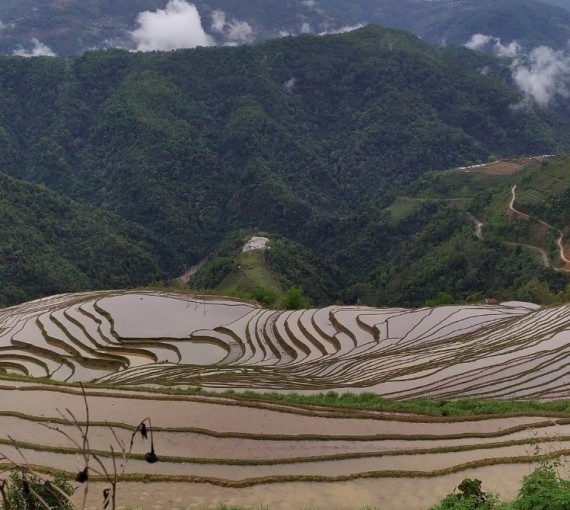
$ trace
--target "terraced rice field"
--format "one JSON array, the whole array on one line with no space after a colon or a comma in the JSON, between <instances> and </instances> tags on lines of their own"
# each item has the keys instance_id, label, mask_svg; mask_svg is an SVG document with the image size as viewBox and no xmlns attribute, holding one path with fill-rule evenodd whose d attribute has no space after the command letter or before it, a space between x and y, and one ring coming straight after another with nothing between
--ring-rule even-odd
<instances>
[{"instance_id":1,"label":"terraced rice field","mask_svg":"<svg viewBox=\"0 0 570 510\"><path fill-rule=\"evenodd\" d=\"M118 503L142 508L206 507L220 503L280 509L372 506L387 509L423 510L452 490L465 476L481 478L487 487L511 498L533 466L532 445L538 443L545 452L560 454L570 451L570 416L493 416L474 419L442 418L359 410L347 410L260 400L248 401L229 395L169 395L140 388L165 385L308 392L328 390L373 391L397 399L419 396L445 399L468 395L501 398L556 398L568 395L570 306L540 308L532 304L512 302L494 306L447 306L414 310L332 306L327 308L295 311L264 310L250 303L221 298L199 299L185 294L151 291L109 291L55 296L0 311L0 370L4 373L49 378L61 383L57 385L9 378L0 381L0 452L21 463L21 458L41 469L62 469L73 474L82 468L79 452L64 434L43 426L57 427L74 438L76 434L66 408L80 418L85 416L81 391L67 382L90 382L86 391L91 414L90 441L108 467L112 466L109 423L124 442L143 417L151 417L159 463L147 464L142 457L149 447L137 441ZM152 483L141 488L141 480Z\"/></svg>"},{"instance_id":2,"label":"terraced rice field","mask_svg":"<svg viewBox=\"0 0 570 510\"><path fill-rule=\"evenodd\" d=\"M70 382L96 381L103 385L175 384L221 388L313 392L327 389L377 392L393 398L470 396L508 398L557 398L568 394L570 306L543 308L524 303L509 303L493 306L447 306L414 310L332 306L327 308L298 311L264 310L252 304L223 298L198 299L184 294L147 291L119 291L63 295L35 301L0 311L0 371Z\"/></svg>"},{"instance_id":3,"label":"terraced rice field","mask_svg":"<svg viewBox=\"0 0 570 510\"><path fill-rule=\"evenodd\" d=\"M106 468L112 470L111 445L116 443L108 428L111 424L119 439L128 443L132 429L146 416L152 418L155 445L160 461L154 464L145 463L142 456L150 448L138 438L126 470L125 487L119 487L119 504L147 508L205 507L222 503L258 507L261 502L275 509L360 507L366 505L387 509L423 510L449 492L466 476L478 476L489 489L499 489L506 497L513 495L523 475L531 471L533 443L539 442L544 452L555 453L570 449L570 419L539 416L490 417L486 419L460 420L368 411L346 411L314 406L298 406L265 402L247 402L227 396L167 396L141 391L91 388L86 389L91 419L89 436L92 449L99 451ZM80 443L80 437L65 408L81 420L85 416L81 391L77 388L6 382L0 386L0 452L12 459L32 465L76 473L83 468L81 453L55 426ZM99 505L100 490L92 490L91 508ZM417 490L409 491L412 481Z\"/></svg>"}]
</instances>

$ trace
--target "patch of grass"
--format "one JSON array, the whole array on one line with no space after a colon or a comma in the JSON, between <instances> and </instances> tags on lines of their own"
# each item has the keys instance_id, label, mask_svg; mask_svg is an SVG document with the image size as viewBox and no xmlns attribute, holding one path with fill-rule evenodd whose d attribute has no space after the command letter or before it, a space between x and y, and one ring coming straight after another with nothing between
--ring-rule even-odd
<instances>
[{"instance_id":1,"label":"patch of grass","mask_svg":"<svg viewBox=\"0 0 570 510\"><path fill-rule=\"evenodd\" d=\"M424 399L392 400L371 392L355 393L339 393L332 391L311 395L304 395L297 393L257 393L250 391L243 393L234 393L233 395L245 398L268 399L292 404L329 406L343 408L366 409L379 411L416 413L434 416L460 417L531 413L536 414L570 414L570 400L559 400L548 402L542 402L535 400L509 400L466 398L454 400L440 399Z\"/></svg>"},{"instance_id":2,"label":"patch of grass","mask_svg":"<svg viewBox=\"0 0 570 510\"><path fill-rule=\"evenodd\" d=\"M407 197L398 197L390 207L388 207L388 211L390 212L392 221L397 222L402 220L409 216L421 208L422 202L417 200L412 199Z\"/></svg>"},{"instance_id":3,"label":"patch of grass","mask_svg":"<svg viewBox=\"0 0 570 510\"><path fill-rule=\"evenodd\" d=\"M490 175L472 172L467 172L460 170L446 170L444 171L435 171L426 173L410 186L409 193L418 198L423 199L442 200L440 199L451 200L463 199L467 201L471 198L484 191L502 184L506 184L512 182L512 176L494 175Z\"/></svg>"},{"instance_id":4,"label":"patch of grass","mask_svg":"<svg viewBox=\"0 0 570 510\"><path fill-rule=\"evenodd\" d=\"M282 297L283 293L277 277L265 266L263 250L253 250L240 255L237 269L226 276L215 290L221 294L242 298L250 298L263 294L272 296L272 304Z\"/></svg>"},{"instance_id":5,"label":"patch of grass","mask_svg":"<svg viewBox=\"0 0 570 510\"><path fill-rule=\"evenodd\" d=\"M408 413L415 413L439 417L462 417L513 414L556 415L554 416L570 415L570 400L562 399L552 401L468 398L454 399L435 398L431 399L425 398L398 400L390 399L372 392L355 393L330 391L316 394L302 394L294 392L281 393L275 392L258 392L251 390L239 391L228 389L222 392L209 391L206 387L198 386L181 387L177 386L148 387L116 386L117 392L126 389L133 394L139 392L155 394L157 399L162 395L165 399L170 395L204 396L209 398L228 396L244 402L279 402L297 405L315 405L328 407ZM50 380L42 380L40 384L53 387L55 391L67 392L79 388L79 384L66 383ZM39 380L28 377L3 375L2 379L8 381L30 382L37 384ZM98 384L84 383L85 388L97 390L102 387Z\"/></svg>"}]
</instances>

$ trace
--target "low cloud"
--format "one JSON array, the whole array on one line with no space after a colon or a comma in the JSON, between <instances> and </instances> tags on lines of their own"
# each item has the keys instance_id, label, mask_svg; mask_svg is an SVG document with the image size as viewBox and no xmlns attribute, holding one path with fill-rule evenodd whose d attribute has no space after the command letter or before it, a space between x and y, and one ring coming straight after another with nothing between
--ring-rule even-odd
<instances>
[{"instance_id":1,"label":"low cloud","mask_svg":"<svg viewBox=\"0 0 570 510\"><path fill-rule=\"evenodd\" d=\"M503 45L500 38L497 38L482 34L476 34L464 45L468 48L474 50L485 50L490 51L501 57L515 57L522 51L522 47L515 41L514 41L507 45Z\"/></svg>"},{"instance_id":2,"label":"low cloud","mask_svg":"<svg viewBox=\"0 0 570 510\"><path fill-rule=\"evenodd\" d=\"M285 82L283 85L288 91L292 91L296 84L296 79L293 77Z\"/></svg>"},{"instance_id":3,"label":"low cloud","mask_svg":"<svg viewBox=\"0 0 570 510\"><path fill-rule=\"evenodd\" d=\"M513 78L518 87L528 96L533 98L539 104L545 106L557 95L565 97L569 96L570 72L570 53L566 51L557 51L545 46L536 47L525 59L516 59L513 63L512 68Z\"/></svg>"},{"instance_id":4,"label":"low cloud","mask_svg":"<svg viewBox=\"0 0 570 510\"><path fill-rule=\"evenodd\" d=\"M36 38L31 39L33 46L29 51L20 46L13 51L13 55L17 56L26 57L33 57L46 56L53 57L57 54L50 48L46 45L42 43Z\"/></svg>"},{"instance_id":5,"label":"low cloud","mask_svg":"<svg viewBox=\"0 0 570 510\"><path fill-rule=\"evenodd\" d=\"M165 51L184 48L193 48L199 46L209 46L215 44L214 39L204 31L199 13L195 6L183 0L170 0L165 8L154 11L145 11L138 14L137 19L138 28L129 34L136 45L136 51Z\"/></svg>"},{"instance_id":6,"label":"low cloud","mask_svg":"<svg viewBox=\"0 0 570 510\"><path fill-rule=\"evenodd\" d=\"M515 41L503 46L501 39L482 34L475 34L465 46L474 50L484 50L489 51L499 56L511 58L510 68L514 82L527 98L536 101L539 105L546 106L557 96L567 97L570 93L569 87L570 81L570 47L566 50L555 50L546 46L540 46L529 52L525 51L523 47Z\"/></svg>"},{"instance_id":7,"label":"low cloud","mask_svg":"<svg viewBox=\"0 0 570 510\"><path fill-rule=\"evenodd\" d=\"M350 32L361 28L365 25L363 24L357 24L355 25L347 25L340 27L324 31L319 33L318 35L338 34Z\"/></svg>"},{"instance_id":8,"label":"low cloud","mask_svg":"<svg viewBox=\"0 0 570 510\"><path fill-rule=\"evenodd\" d=\"M228 20L224 11L220 10L215 10L212 14L212 21L211 28L212 30L221 34L229 41L235 43L245 43L253 41L254 36L252 27L245 21L241 21L235 18Z\"/></svg>"},{"instance_id":9,"label":"low cloud","mask_svg":"<svg viewBox=\"0 0 570 510\"><path fill-rule=\"evenodd\" d=\"M283 37L301 34L312 34L320 36L345 33L362 28L365 24L347 25L339 27L330 26L328 23L320 23L317 29L313 29L309 23L305 21L306 22L302 22L298 30L290 32L290 31L283 30L279 32L279 36Z\"/></svg>"}]
</instances>

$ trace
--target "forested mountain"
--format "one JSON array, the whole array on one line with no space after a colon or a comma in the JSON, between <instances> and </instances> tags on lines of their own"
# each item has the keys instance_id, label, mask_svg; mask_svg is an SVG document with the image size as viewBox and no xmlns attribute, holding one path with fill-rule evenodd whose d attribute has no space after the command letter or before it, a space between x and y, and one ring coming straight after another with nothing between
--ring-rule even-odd
<instances>
[{"instance_id":1,"label":"forested mountain","mask_svg":"<svg viewBox=\"0 0 570 510\"><path fill-rule=\"evenodd\" d=\"M373 305L416 306L450 303L454 301L481 302L485 296L502 300L520 300L542 303L565 302L570 299L569 273L570 265L561 258L558 242L560 235L568 259L570 208L570 156L541 160L528 159L501 161L469 169L456 169L426 173L395 195L386 195L357 213L336 221L321 221L320 228L328 232L311 251L311 257L307 257L306 250L285 242L277 236L271 236L269 249L246 261L240 251L247 233L227 239L194 278L191 284L196 288L206 287L225 293L262 300L277 299L292 284L301 287L314 304L325 305L332 301ZM518 189L514 206L523 212L515 214L509 207L514 186ZM290 277L303 270L302 276Z\"/></svg>"},{"instance_id":2,"label":"forested mountain","mask_svg":"<svg viewBox=\"0 0 570 510\"><path fill-rule=\"evenodd\" d=\"M395 225L377 235L376 211L387 207L397 192L428 170L449 168L485 160L493 153L499 156L559 152L568 148L568 105L563 98L553 99L552 107L536 106L500 78L504 63L465 49L436 48L407 33L371 26L346 34L322 37L306 36L232 48L203 48L163 53L133 53L117 50L89 52L79 57L35 58L4 57L0 59L0 168L15 178L42 184L61 195L122 218L125 223L106 220L101 224L117 227L125 245L137 241L141 261L132 272L108 265L106 255L89 259L97 268L87 277L62 278L56 290L154 282L159 274L172 277L216 250L220 241L239 229L265 231L299 243L320 276L319 292L310 296L322 302L339 297L339 289L355 285L384 263L375 257L390 250L395 254L408 253L400 244L416 231L419 223ZM437 214L451 222L454 215L431 205L417 219L427 228ZM9 302L47 292L32 286L28 291L5 298ZM362 244L370 236L377 236L374 258ZM286 285L303 283L307 278L289 271ZM432 241L434 248L450 232L443 230ZM97 238L82 238L86 244L97 243ZM483 64L490 71L485 75L478 71ZM59 222L57 210L48 222ZM12 248L3 251L9 258Z\"/></svg>"},{"instance_id":3,"label":"forested mountain","mask_svg":"<svg viewBox=\"0 0 570 510\"><path fill-rule=\"evenodd\" d=\"M166 273L161 269L160 258L165 256L165 252L145 228L125 222L117 217L60 197L43 186L22 182L0 173L0 214L1 218L0 261L0 306L10 305L36 297L68 291L142 285L162 280Z\"/></svg>"},{"instance_id":4,"label":"forested mountain","mask_svg":"<svg viewBox=\"0 0 570 510\"><path fill-rule=\"evenodd\" d=\"M411 31L425 40L439 44L464 45L476 32L499 38L506 44L516 40L524 46L548 45L556 49L565 48L570 35L570 5L567 0L551 0L546 3L533 0L464 0L460 2L452 0L297 0L195 0L186 4L181 0L172 0L171 8L164 11L169 0L51 0L4 0L0 5L0 51L9 55L14 51L31 52L33 48L44 54L50 50L58 54L79 53L92 48L113 47L134 48L138 45L133 33L140 25L139 13L162 11L163 15L153 24L148 20L147 30L162 32L168 16L181 16L174 26L186 23L186 32L202 33L202 44L238 44L264 40L286 34L327 33L370 23ZM196 7L197 11L190 13L190 5ZM182 14L182 5L187 5L188 9Z\"/></svg>"}]
</instances>

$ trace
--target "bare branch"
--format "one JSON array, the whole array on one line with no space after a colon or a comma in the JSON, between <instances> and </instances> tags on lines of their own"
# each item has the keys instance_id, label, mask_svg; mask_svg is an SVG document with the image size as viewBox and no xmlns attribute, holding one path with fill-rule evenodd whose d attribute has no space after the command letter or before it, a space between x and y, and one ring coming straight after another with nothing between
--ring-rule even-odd
<instances>
[{"instance_id":1,"label":"bare branch","mask_svg":"<svg viewBox=\"0 0 570 510\"><path fill-rule=\"evenodd\" d=\"M34 498L38 500L42 507L46 510L52 510L52 509L40 495L31 487L30 488L30 493Z\"/></svg>"}]
</instances>

